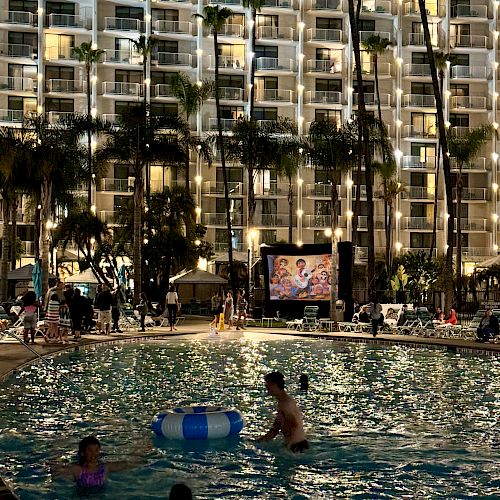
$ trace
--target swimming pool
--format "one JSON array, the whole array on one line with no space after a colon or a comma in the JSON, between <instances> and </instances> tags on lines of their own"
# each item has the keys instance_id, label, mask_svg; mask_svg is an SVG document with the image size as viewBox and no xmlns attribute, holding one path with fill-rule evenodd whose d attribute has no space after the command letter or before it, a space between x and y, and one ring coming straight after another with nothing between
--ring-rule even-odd
<instances>
[{"instance_id":1,"label":"swimming pool","mask_svg":"<svg viewBox=\"0 0 500 500\"><path fill-rule=\"evenodd\" d=\"M330 341L291 338L287 340L249 334L233 341L213 341L198 338L98 346L57 356L52 363L84 388L87 401L65 380L37 363L15 374L0 387L0 457L0 474L13 482L21 499L65 499L74 496L74 488L69 482L51 477L46 461L74 461L79 439L93 432L101 439L106 461L128 460L136 463L129 471L112 475L105 494L98 498L142 499L167 498L171 485L179 481L189 484L198 499L225 498L305 499L310 498L387 498L500 496L500 466L498 428L500 401L500 360L422 349L384 348L358 344L339 345ZM153 437L148 424L157 410L194 403L212 403L239 408L247 420L241 438L206 442L179 442ZM296 457L282 448L280 438L271 443L257 444L251 440L270 426L275 402L265 392L262 375L279 368L289 380L288 388L303 409L312 449ZM306 393L299 390L298 377L302 372L310 376L310 390Z\"/></svg>"}]
</instances>

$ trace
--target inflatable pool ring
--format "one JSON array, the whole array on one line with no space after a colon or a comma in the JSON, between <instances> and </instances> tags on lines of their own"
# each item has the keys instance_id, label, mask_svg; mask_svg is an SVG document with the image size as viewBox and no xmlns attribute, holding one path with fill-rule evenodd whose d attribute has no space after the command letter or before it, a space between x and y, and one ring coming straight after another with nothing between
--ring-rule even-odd
<instances>
[{"instance_id":1,"label":"inflatable pool ring","mask_svg":"<svg viewBox=\"0 0 500 500\"><path fill-rule=\"evenodd\" d=\"M158 413L153 419L151 425L152 430L159 436L163 436L172 439L199 440L218 438L222 438L238 434L242 429L244 425L244 421L238 410L215 406L192 406L188 407L180 407Z\"/></svg>"}]
</instances>

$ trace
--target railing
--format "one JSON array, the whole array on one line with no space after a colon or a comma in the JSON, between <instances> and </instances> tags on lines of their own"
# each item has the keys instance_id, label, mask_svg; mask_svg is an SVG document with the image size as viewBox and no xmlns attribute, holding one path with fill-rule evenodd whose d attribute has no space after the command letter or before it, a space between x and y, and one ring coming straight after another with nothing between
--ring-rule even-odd
<instances>
[{"instance_id":1,"label":"railing","mask_svg":"<svg viewBox=\"0 0 500 500\"><path fill-rule=\"evenodd\" d=\"M378 69L378 77L385 76L391 76L391 63L385 62L380 62L379 60L377 69ZM369 75L375 75L375 66L372 61L362 63L362 69L361 67L362 74ZM356 73L356 68L353 64L353 73Z\"/></svg>"},{"instance_id":2,"label":"railing","mask_svg":"<svg viewBox=\"0 0 500 500\"><path fill-rule=\"evenodd\" d=\"M112 31L132 31L141 32L143 24L142 20L130 18L106 17L104 19L104 29Z\"/></svg>"},{"instance_id":3,"label":"railing","mask_svg":"<svg viewBox=\"0 0 500 500\"><path fill-rule=\"evenodd\" d=\"M242 38L244 35L244 27L240 24L232 24L228 23L223 25L218 33L219 36L225 37L229 37Z\"/></svg>"},{"instance_id":4,"label":"railing","mask_svg":"<svg viewBox=\"0 0 500 500\"><path fill-rule=\"evenodd\" d=\"M264 7L273 8L293 8L292 0L264 0Z\"/></svg>"},{"instance_id":5,"label":"railing","mask_svg":"<svg viewBox=\"0 0 500 500\"><path fill-rule=\"evenodd\" d=\"M403 101L402 105L405 107L428 107L435 108L435 99L434 95L407 94L403 96Z\"/></svg>"},{"instance_id":6,"label":"railing","mask_svg":"<svg viewBox=\"0 0 500 500\"><path fill-rule=\"evenodd\" d=\"M256 196L280 196L288 194L288 184L273 182L264 184L260 182L256 182L254 185L254 192Z\"/></svg>"},{"instance_id":7,"label":"railing","mask_svg":"<svg viewBox=\"0 0 500 500\"><path fill-rule=\"evenodd\" d=\"M403 11L404 15L420 15L419 5L417 0L411 0L405 3L403 7ZM444 9L438 9L438 5L436 1L436 3L430 3L426 2L426 11L428 16L437 16L439 12L439 14L445 16Z\"/></svg>"},{"instance_id":8,"label":"railing","mask_svg":"<svg viewBox=\"0 0 500 500\"><path fill-rule=\"evenodd\" d=\"M161 33L165 33L186 34L191 35L193 31L192 30L192 22L180 21L157 20L153 24L153 30Z\"/></svg>"},{"instance_id":9,"label":"railing","mask_svg":"<svg viewBox=\"0 0 500 500\"><path fill-rule=\"evenodd\" d=\"M405 64L404 67L404 76L431 76L430 70L430 66L427 64Z\"/></svg>"},{"instance_id":10,"label":"railing","mask_svg":"<svg viewBox=\"0 0 500 500\"><path fill-rule=\"evenodd\" d=\"M34 80L31 78L20 77L0 76L0 91L4 90L21 91L33 92L35 88L34 85Z\"/></svg>"},{"instance_id":11,"label":"railing","mask_svg":"<svg viewBox=\"0 0 500 500\"><path fill-rule=\"evenodd\" d=\"M166 84L155 84L153 87L153 95L156 97L175 97L174 93L173 92L172 85Z\"/></svg>"},{"instance_id":12,"label":"railing","mask_svg":"<svg viewBox=\"0 0 500 500\"><path fill-rule=\"evenodd\" d=\"M308 10L319 10L338 11L342 11L342 0L311 0L308 4Z\"/></svg>"},{"instance_id":13,"label":"railing","mask_svg":"<svg viewBox=\"0 0 500 500\"><path fill-rule=\"evenodd\" d=\"M86 87L86 83L76 80L54 79L49 79L46 83L48 92L71 93L81 93L85 92Z\"/></svg>"},{"instance_id":14,"label":"railing","mask_svg":"<svg viewBox=\"0 0 500 500\"><path fill-rule=\"evenodd\" d=\"M288 227L290 222L289 221L289 214L255 214L254 219L254 224L257 226L268 226L272 227L279 226L284 226ZM294 221L292 221L292 225L294 225Z\"/></svg>"},{"instance_id":15,"label":"railing","mask_svg":"<svg viewBox=\"0 0 500 500\"><path fill-rule=\"evenodd\" d=\"M407 45L416 46L424 46L425 44L424 34L422 33L409 33L408 36L407 41ZM438 38L437 34L433 33L432 32L430 36L431 38L431 44L434 46L438 46Z\"/></svg>"},{"instance_id":16,"label":"railing","mask_svg":"<svg viewBox=\"0 0 500 500\"><path fill-rule=\"evenodd\" d=\"M209 195L224 195L224 182L207 181L202 183L202 194ZM243 195L243 182L228 182L229 195Z\"/></svg>"},{"instance_id":17,"label":"railing","mask_svg":"<svg viewBox=\"0 0 500 500\"><path fill-rule=\"evenodd\" d=\"M466 163L462 165L462 170L475 170L486 171L486 157L477 157L472 161ZM452 170L458 170L459 168L457 163L456 158L452 157L450 159L450 165Z\"/></svg>"},{"instance_id":18,"label":"railing","mask_svg":"<svg viewBox=\"0 0 500 500\"><path fill-rule=\"evenodd\" d=\"M402 249L404 254L405 253L419 253L424 252L424 254L428 256L430 251L430 247L406 247ZM434 248L432 252L432 258L436 258L437 254L437 249Z\"/></svg>"},{"instance_id":19,"label":"railing","mask_svg":"<svg viewBox=\"0 0 500 500\"><path fill-rule=\"evenodd\" d=\"M462 247L462 256L467 258L468 257L484 257L489 256L496 255L492 248L488 247ZM456 247L454 247L454 253L456 253Z\"/></svg>"},{"instance_id":20,"label":"railing","mask_svg":"<svg viewBox=\"0 0 500 500\"><path fill-rule=\"evenodd\" d=\"M46 47L45 52L45 58L48 60L78 60L77 56L73 52L73 47Z\"/></svg>"},{"instance_id":21,"label":"railing","mask_svg":"<svg viewBox=\"0 0 500 500\"><path fill-rule=\"evenodd\" d=\"M266 70L289 71L294 71L294 61L291 59L281 58L259 57L256 62L257 64L257 70Z\"/></svg>"},{"instance_id":22,"label":"railing","mask_svg":"<svg viewBox=\"0 0 500 500\"><path fill-rule=\"evenodd\" d=\"M436 157L427 157L424 161L418 156L404 156L402 164L403 169L430 169L434 170L436 163Z\"/></svg>"},{"instance_id":23,"label":"railing","mask_svg":"<svg viewBox=\"0 0 500 500\"><path fill-rule=\"evenodd\" d=\"M226 213L205 213L203 219L205 225L216 226L222 226L227 227L227 220ZM241 213L231 212L231 222L233 226L243 226L243 214Z\"/></svg>"},{"instance_id":24,"label":"railing","mask_svg":"<svg viewBox=\"0 0 500 500\"><path fill-rule=\"evenodd\" d=\"M362 7L362 12L367 12L380 13L391 14L391 0L364 0Z\"/></svg>"},{"instance_id":25,"label":"railing","mask_svg":"<svg viewBox=\"0 0 500 500\"><path fill-rule=\"evenodd\" d=\"M290 40L290 41L294 39L294 32L293 28L289 27L279 27L265 26L261 26L257 28L257 38L262 39L273 39Z\"/></svg>"},{"instance_id":26,"label":"railing","mask_svg":"<svg viewBox=\"0 0 500 500\"><path fill-rule=\"evenodd\" d=\"M486 110L486 97L478 96L452 96L450 100L450 108L477 109L481 109Z\"/></svg>"},{"instance_id":27,"label":"railing","mask_svg":"<svg viewBox=\"0 0 500 500\"><path fill-rule=\"evenodd\" d=\"M353 185L352 190L352 195L355 199L358 188L360 189L360 197L362 198L366 198L367 194L366 187L366 185Z\"/></svg>"},{"instance_id":28,"label":"railing","mask_svg":"<svg viewBox=\"0 0 500 500\"><path fill-rule=\"evenodd\" d=\"M100 220L106 223L110 223L111 224L115 223L115 211L109 210L102 210L97 212L97 215Z\"/></svg>"},{"instance_id":29,"label":"railing","mask_svg":"<svg viewBox=\"0 0 500 500\"><path fill-rule=\"evenodd\" d=\"M424 129L425 128L421 126L409 125L405 125L403 129L403 136L406 137L424 138L433 139L437 138L437 125L430 126Z\"/></svg>"},{"instance_id":30,"label":"railing","mask_svg":"<svg viewBox=\"0 0 500 500\"><path fill-rule=\"evenodd\" d=\"M221 100L240 101L244 100L244 89L240 88L228 87L219 87L219 97Z\"/></svg>"},{"instance_id":31,"label":"railing","mask_svg":"<svg viewBox=\"0 0 500 500\"><path fill-rule=\"evenodd\" d=\"M479 35L459 35L450 37L450 48L459 47L482 48L487 48L488 38L487 36Z\"/></svg>"},{"instance_id":32,"label":"railing","mask_svg":"<svg viewBox=\"0 0 500 500\"><path fill-rule=\"evenodd\" d=\"M51 124L54 124L59 122L74 115L74 112L49 111L47 112L46 113L46 117L47 121Z\"/></svg>"},{"instance_id":33,"label":"railing","mask_svg":"<svg viewBox=\"0 0 500 500\"><path fill-rule=\"evenodd\" d=\"M214 251L217 252L227 252L228 250L228 246L226 242L215 242L214 245ZM241 252L244 250L244 244L241 242L234 242L236 243L232 243L232 246L233 250Z\"/></svg>"},{"instance_id":34,"label":"railing","mask_svg":"<svg viewBox=\"0 0 500 500\"><path fill-rule=\"evenodd\" d=\"M10 11L4 10L0 12L0 23L19 25L28 25L33 26L34 24L35 15L31 12L17 11Z\"/></svg>"},{"instance_id":35,"label":"railing","mask_svg":"<svg viewBox=\"0 0 500 500\"><path fill-rule=\"evenodd\" d=\"M106 94L128 96L141 96L143 85L138 83L118 82L103 82L103 93Z\"/></svg>"},{"instance_id":36,"label":"railing","mask_svg":"<svg viewBox=\"0 0 500 500\"><path fill-rule=\"evenodd\" d=\"M306 40L309 41L335 42L342 42L342 30L334 29L309 28L306 32Z\"/></svg>"},{"instance_id":37,"label":"railing","mask_svg":"<svg viewBox=\"0 0 500 500\"><path fill-rule=\"evenodd\" d=\"M114 50L106 49L104 55L103 62L113 63L128 64L133 64L137 65L142 64L143 59L141 55L131 50Z\"/></svg>"},{"instance_id":38,"label":"railing","mask_svg":"<svg viewBox=\"0 0 500 500\"><path fill-rule=\"evenodd\" d=\"M364 93L365 105L376 105L377 103L376 98L376 94L372 93ZM390 94L382 93L380 96L380 102L381 106L390 106L390 100L391 96ZM353 105L358 105L358 99L359 93L353 93Z\"/></svg>"},{"instance_id":39,"label":"railing","mask_svg":"<svg viewBox=\"0 0 500 500\"><path fill-rule=\"evenodd\" d=\"M487 230L487 219L481 218L461 218L460 224L461 230L466 231L477 231L482 232ZM455 218L454 223L455 229L457 226L457 218Z\"/></svg>"},{"instance_id":40,"label":"railing","mask_svg":"<svg viewBox=\"0 0 500 500\"><path fill-rule=\"evenodd\" d=\"M486 201L488 193L488 188L462 188L462 194L461 199L464 201ZM457 189L454 187L452 191L453 195L453 199L457 199Z\"/></svg>"},{"instance_id":41,"label":"railing","mask_svg":"<svg viewBox=\"0 0 500 500\"><path fill-rule=\"evenodd\" d=\"M180 66L192 66L192 54L184 53L157 52L156 56L156 60L158 65L162 65L173 66L173 65Z\"/></svg>"},{"instance_id":42,"label":"railing","mask_svg":"<svg viewBox=\"0 0 500 500\"><path fill-rule=\"evenodd\" d=\"M237 121L237 119L228 119L222 118L221 120L222 130L225 131L231 131L233 126L234 126ZM209 130L213 131L218 129L217 118L209 118Z\"/></svg>"},{"instance_id":43,"label":"railing","mask_svg":"<svg viewBox=\"0 0 500 500\"><path fill-rule=\"evenodd\" d=\"M487 70L486 66L467 66L455 65L451 67L451 78L477 79L487 79Z\"/></svg>"},{"instance_id":44,"label":"railing","mask_svg":"<svg viewBox=\"0 0 500 500\"><path fill-rule=\"evenodd\" d=\"M103 121L107 122L112 125L117 127L120 123L122 114L103 114L102 117Z\"/></svg>"},{"instance_id":45,"label":"railing","mask_svg":"<svg viewBox=\"0 0 500 500\"><path fill-rule=\"evenodd\" d=\"M23 110L0 109L0 122L11 122L9 123L16 122L22 122L24 117L24 113Z\"/></svg>"},{"instance_id":46,"label":"railing","mask_svg":"<svg viewBox=\"0 0 500 500\"><path fill-rule=\"evenodd\" d=\"M304 227L309 228L331 228L331 215L304 215L303 218L303 223Z\"/></svg>"},{"instance_id":47,"label":"railing","mask_svg":"<svg viewBox=\"0 0 500 500\"><path fill-rule=\"evenodd\" d=\"M452 134L457 137L462 137L466 134L467 134L474 129L471 127L455 126L451 126L449 129Z\"/></svg>"},{"instance_id":48,"label":"railing","mask_svg":"<svg viewBox=\"0 0 500 500\"><path fill-rule=\"evenodd\" d=\"M414 199L433 200L434 196L435 188L430 186L426 187L418 186L409 186L405 192L401 193L402 198L409 199Z\"/></svg>"},{"instance_id":49,"label":"railing","mask_svg":"<svg viewBox=\"0 0 500 500\"><path fill-rule=\"evenodd\" d=\"M30 59L35 57L35 49L31 45L21 44L0 43L0 56L17 57L30 58Z\"/></svg>"},{"instance_id":50,"label":"railing","mask_svg":"<svg viewBox=\"0 0 500 500\"><path fill-rule=\"evenodd\" d=\"M470 5L465 3L452 6L451 11L451 17L465 17L488 18L488 9L486 5L480 5L474 4Z\"/></svg>"},{"instance_id":51,"label":"railing","mask_svg":"<svg viewBox=\"0 0 500 500\"><path fill-rule=\"evenodd\" d=\"M306 60L306 67L308 72L312 72L337 73L342 73L342 63L330 60Z\"/></svg>"},{"instance_id":52,"label":"railing","mask_svg":"<svg viewBox=\"0 0 500 500\"><path fill-rule=\"evenodd\" d=\"M218 57L219 69L226 69L228 68L241 70L245 69L245 63L244 56L238 57L240 56L227 56L221 55ZM212 69L215 67L215 60L214 56L209 56L209 68Z\"/></svg>"},{"instance_id":53,"label":"railing","mask_svg":"<svg viewBox=\"0 0 500 500\"><path fill-rule=\"evenodd\" d=\"M270 101L277 102L275 101L287 102L292 103L293 101L294 92L292 90L282 89L263 89L258 91L256 97L257 101Z\"/></svg>"},{"instance_id":54,"label":"railing","mask_svg":"<svg viewBox=\"0 0 500 500\"><path fill-rule=\"evenodd\" d=\"M384 229L385 229L385 221L383 216L374 216L374 228L379 230ZM362 229L366 229L368 226L368 217L366 216L358 216L358 228Z\"/></svg>"},{"instance_id":55,"label":"railing","mask_svg":"<svg viewBox=\"0 0 500 500\"><path fill-rule=\"evenodd\" d=\"M384 39L391 40L391 35L389 32L369 31L361 31L359 32L360 38L360 42L364 42L365 41L372 36L376 35L380 36L380 38Z\"/></svg>"},{"instance_id":56,"label":"railing","mask_svg":"<svg viewBox=\"0 0 500 500\"><path fill-rule=\"evenodd\" d=\"M401 229L412 230L432 230L434 225L433 218L423 217L403 217L401 220ZM442 225L443 219L438 217L437 222L437 229L442 230Z\"/></svg>"},{"instance_id":57,"label":"railing","mask_svg":"<svg viewBox=\"0 0 500 500\"><path fill-rule=\"evenodd\" d=\"M101 178L98 191L117 192L128 192L133 191L133 185L130 185L129 180L130 179Z\"/></svg>"},{"instance_id":58,"label":"railing","mask_svg":"<svg viewBox=\"0 0 500 500\"><path fill-rule=\"evenodd\" d=\"M334 91L306 91L306 103L311 103L334 104L341 104L342 100L342 93Z\"/></svg>"},{"instance_id":59,"label":"railing","mask_svg":"<svg viewBox=\"0 0 500 500\"><path fill-rule=\"evenodd\" d=\"M59 27L84 28L86 27L86 19L81 16L64 14L57 14L53 13L48 15L48 25L50 28Z\"/></svg>"}]
</instances>

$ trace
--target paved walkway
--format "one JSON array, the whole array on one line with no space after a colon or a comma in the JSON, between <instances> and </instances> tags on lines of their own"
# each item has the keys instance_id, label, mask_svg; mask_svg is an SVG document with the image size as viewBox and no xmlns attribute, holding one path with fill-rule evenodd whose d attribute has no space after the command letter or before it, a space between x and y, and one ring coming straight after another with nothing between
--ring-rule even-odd
<instances>
[{"instance_id":1,"label":"paved walkway","mask_svg":"<svg viewBox=\"0 0 500 500\"><path fill-rule=\"evenodd\" d=\"M390 345L397 344L412 347L425 347L443 349L459 352L475 352L480 354L500 356L500 344L479 343L467 340L452 338L428 338L404 335L380 334L374 339L371 335L362 333L320 332L303 332L282 328L264 328L251 326L247 329L247 333L258 332L276 335L318 338L328 338L343 342L352 342L375 343L379 345ZM144 333L136 332L131 333L113 334L108 336L91 334L86 336L78 343L74 342L63 345L48 344L38 338L35 345L28 345L38 354L42 356L84 345L128 339L136 339L161 336L166 338L172 336L195 334L206 336L209 330L208 326L209 320L192 319L178 327L177 331L172 332L167 328L156 327ZM19 343L11 341L5 342L0 341L0 380L13 370L22 366L37 358L35 354Z\"/></svg>"}]
</instances>

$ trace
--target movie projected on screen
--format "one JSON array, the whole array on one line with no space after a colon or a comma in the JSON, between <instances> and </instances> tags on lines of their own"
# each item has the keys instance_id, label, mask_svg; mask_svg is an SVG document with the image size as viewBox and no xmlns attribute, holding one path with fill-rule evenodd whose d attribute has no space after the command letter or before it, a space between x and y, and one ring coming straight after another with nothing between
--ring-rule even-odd
<instances>
[{"instance_id":1,"label":"movie projected on screen","mask_svg":"<svg viewBox=\"0 0 500 500\"><path fill-rule=\"evenodd\" d=\"M331 254L323 254L321 255L267 255L267 262L269 277L269 298L273 301L299 300L308 301L330 301L331 275Z\"/></svg>"}]
</instances>

